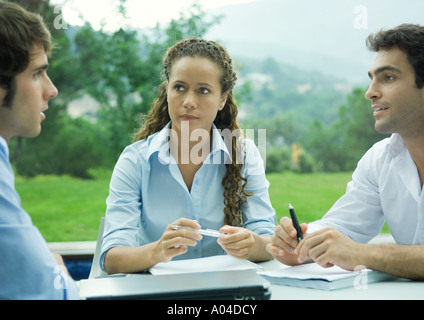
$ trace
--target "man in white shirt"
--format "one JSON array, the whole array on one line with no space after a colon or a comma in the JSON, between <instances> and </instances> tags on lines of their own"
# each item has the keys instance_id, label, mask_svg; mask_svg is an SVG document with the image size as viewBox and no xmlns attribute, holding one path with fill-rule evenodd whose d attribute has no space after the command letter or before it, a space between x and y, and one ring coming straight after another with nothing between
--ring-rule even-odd
<instances>
[{"instance_id":1,"label":"man in white shirt","mask_svg":"<svg viewBox=\"0 0 424 320\"><path fill-rule=\"evenodd\" d=\"M293 265L312 260L324 267L336 265L352 271L359 266L381 271L397 276L414 279L424 279L424 194L423 190L424 174L424 26L405 24L392 29L372 34L367 38L367 47L377 53L375 61L369 72L371 82L366 96L371 102L371 107L374 111L375 127L378 132L386 134L391 133L391 137L376 144L361 159L344 196L340 198L325 216L319 221L300 225L305 238L299 243L296 239L296 232L290 219L283 217L276 229L272 242L266 249L278 260L283 263ZM397 244L371 245L366 243L379 233L385 221L388 226Z\"/></svg>"}]
</instances>

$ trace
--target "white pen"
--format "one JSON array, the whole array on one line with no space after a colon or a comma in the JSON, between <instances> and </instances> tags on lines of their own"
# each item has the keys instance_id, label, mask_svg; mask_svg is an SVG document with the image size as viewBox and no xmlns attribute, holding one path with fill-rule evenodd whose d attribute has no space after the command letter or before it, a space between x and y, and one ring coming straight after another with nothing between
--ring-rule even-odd
<instances>
[{"instance_id":1,"label":"white pen","mask_svg":"<svg viewBox=\"0 0 424 320\"><path fill-rule=\"evenodd\" d=\"M208 229L195 229L188 227L176 225L172 225L171 228L175 230L181 229L185 229L193 231L206 236L215 237L217 238L228 235L226 234L216 230Z\"/></svg>"}]
</instances>

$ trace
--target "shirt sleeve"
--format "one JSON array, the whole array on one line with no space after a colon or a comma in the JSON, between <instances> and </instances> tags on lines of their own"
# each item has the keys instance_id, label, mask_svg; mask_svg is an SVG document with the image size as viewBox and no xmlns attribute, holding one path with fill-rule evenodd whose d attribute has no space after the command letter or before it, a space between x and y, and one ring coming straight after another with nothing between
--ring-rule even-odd
<instances>
[{"instance_id":1,"label":"shirt sleeve","mask_svg":"<svg viewBox=\"0 0 424 320\"><path fill-rule=\"evenodd\" d=\"M104 259L107 251L114 247L119 246L134 247L139 245L138 240L139 226L142 202L141 199L141 170L138 158L135 150L131 147L127 147L122 154L117 163L113 172L110 184L109 195L106 202L107 206L105 218L105 227L102 242L102 246L100 260L100 266L104 271Z\"/></svg>"},{"instance_id":2,"label":"shirt sleeve","mask_svg":"<svg viewBox=\"0 0 424 320\"><path fill-rule=\"evenodd\" d=\"M0 299L15 300L57 300L78 299L78 290L73 280L65 274L59 266L49 250L43 238L36 227L28 225L0 225L0 254L1 258L0 267Z\"/></svg>"},{"instance_id":3,"label":"shirt sleeve","mask_svg":"<svg viewBox=\"0 0 424 320\"><path fill-rule=\"evenodd\" d=\"M384 224L384 216L380 201L379 180L382 160L380 146L376 146L369 150L359 162L357 167L352 176L352 181L348 183L347 189L345 195L340 198L321 220L309 224L308 228L308 232L314 232L326 227L332 227L344 234L356 242L367 243L380 232Z\"/></svg>"},{"instance_id":4,"label":"shirt sleeve","mask_svg":"<svg viewBox=\"0 0 424 320\"><path fill-rule=\"evenodd\" d=\"M7 153L0 152L0 299L13 300L47 300L78 299L78 290L73 280L62 271L50 252L44 239L38 230L33 224L28 214L21 208L19 197L15 190L13 173L8 160Z\"/></svg>"},{"instance_id":5,"label":"shirt sleeve","mask_svg":"<svg viewBox=\"0 0 424 320\"><path fill-rule=\"evenodd\" d=\"M276 224L276 215L269 198L269 183L265 175L265 170L263 161L257 148L252 140L246 139L245 144L246 155L245 162L245 176L248 180L246 187L246 191L254 194L248 198L247 201L242 207L243 213L243 226L248 229L260 235L265 234L273 236Z\"/></svg>"}]
</instances>

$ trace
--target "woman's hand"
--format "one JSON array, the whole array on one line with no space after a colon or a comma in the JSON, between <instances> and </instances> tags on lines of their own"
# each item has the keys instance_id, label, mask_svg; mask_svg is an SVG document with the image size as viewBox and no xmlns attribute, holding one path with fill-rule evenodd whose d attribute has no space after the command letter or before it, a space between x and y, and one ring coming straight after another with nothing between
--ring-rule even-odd
<instances>
[{"instance_id":1,"label":"woman's hand","mask_svg":"<svg viewBox=\"0 0 424 320\"><path fill-rule=\"evenodd\" d=\"M202 235L192 230L186 229L178 229L176 230L171 227L175 225L187 227L194 229L199 229L201 228L197 221L181 218L175 222L167 226L167 227L161 238L156 243L154 249L154 260L158 262L155 263L163 262L167 262L171 261L173 257L186 253L188 246L196 246L198 241L202 240Z\"/></svg>"},{"instance_id":2,"label":"woman's hand","mask_svg":"<svg viewBox=\"0 0 424 320\"><path fill-rule=\"evenodd\" d=\"M228 226L224 226L219 230L224 233L227 233L228 235L221 237L217 240L223 249L229 254L237 258L244 259L249 259L254 249L255 245L254 233L244 228Z\"/></svg>"}]
</instances>

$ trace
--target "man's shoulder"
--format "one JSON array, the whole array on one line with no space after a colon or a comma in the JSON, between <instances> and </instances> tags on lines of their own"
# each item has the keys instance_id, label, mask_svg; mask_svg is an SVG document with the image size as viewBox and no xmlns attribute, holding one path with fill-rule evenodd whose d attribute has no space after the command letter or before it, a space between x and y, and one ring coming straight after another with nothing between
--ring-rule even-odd
<instances>
[{"instance_id":1,"label":"man's shoulder","mask_svg":"<svg viewBox=\"0 0 424 320\"><path fill-rule=\"evenodd\" d=\"M393 135L383 139L377 142L367 151L365 155L371 156L374 158L384 158L388 156L394 157L395 156L402 151L405 147L404 143L401 137L397 135Z\"/></svg>"},{"instance_id":2,"label":"man's shoulder","mask_svg":"<svg viewBox=\"0 0 424 320\"><path fill-rule=\"evenodd\" d=\"M7 189L5 186L6 185L14 186L14 176L9 159L9 150L7 144L4 139L3 140L1 136L0 139L0 173L1 171L0 178L0 185L1 183L2 187L0 190L0 194Z\"/></svg>"},{"instance_id":3,"label":"man's shoulder","mask_svg":"<svg viewBox=\"0 0 424 320\"><path fill-rule=\"evenodd\" d=\"M383 173L387 173L387 171L390 167L394 159L406 148L402 139L399 135L395 134L378 142L373 145L365 154L361 159L358 164L358 169L367 174L367 176L374 176L375 179Z\"/></svg>"}]
</instances>

